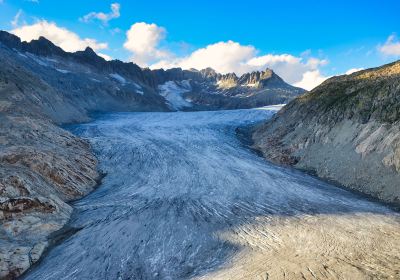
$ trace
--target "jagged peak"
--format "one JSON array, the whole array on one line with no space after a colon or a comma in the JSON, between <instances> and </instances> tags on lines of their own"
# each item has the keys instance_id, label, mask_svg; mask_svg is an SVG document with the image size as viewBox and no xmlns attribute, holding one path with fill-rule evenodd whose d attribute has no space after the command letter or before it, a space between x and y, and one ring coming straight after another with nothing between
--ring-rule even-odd
<instances>
[{"instance_id":1,"label":"jagged peak","mask_svg":"<svg viewBox=\"0 0 400 280\"><path fill-rule=\"evenodd\" d=\"M45 46L49 48L54 48L61 49L61 48L57 46L52 42L46 38L42 36L41 35L38 39L34 40L31 41L30 44L39 44L41 46Z\"/></svg>"},{"instance_id":2,"label":"jagged peak","mask_svg":"<svg viewBox=\"0 0 400 280\"><path fill-rule=\"evenodd\" d=\"M3 30L0 30L0 42L7 43L17 44L21 44L21 39L17 36L13 34Z\"/></svg>"},{"instance_id":3,"label":"jagged peak","mask_svg":"<svg viewBox=\"0 0 400 280\"><path fill-rule=\"evenodd\" d=\"M85 48L84 52L90 54L96 54L97 55L94 50L90 47L89 46Z\"/></svg>"},{"instance_id":4,"label":"jagged peak","mask_svg":"<svg viewBox=\"0 0 400 280\"><path fill-rule=\"evenodd\" d=\"M236 74L234 72L223 74L220 76L228 78L232 78L237 79L238 78Z\"/></svg>"},{"instance_id":5,"label":"jagged peak","mask_svg":"<svg viewBox=\"0 0 400 280\"><path fill-rule=\"evenodd\" d=\"M216 77L218 74L213 68L209 67L206 68L199 71L203 76L208 77Z\"/></svg>"},{"instance_id":6,"label":"jagged peak","mask_svg":"<svg viewBox=\"0 0 400 280\"><path fill-rule=\"evenodd\" d=\"M22 47L23 51L27 51L36 54L44 56L50 56L54 55L63 56L65 55L65 51L61 48L52 43L51 41L42 36L39 37L39 38L35 40L31 40L30 42L24 42L22 43Z\"/></svg>"},{"instance_id":7,"label":"jagged peak","mask_svg":"<svg viewBox=\"0 0 400 280\"><path fill-rule=\"evenodd\" d=\"M53 44L52 42L43 36L39 36L38 39L35 40L37 41L47 42Z\"/></svg>"},{"instance_id":8,"label":"jagged peak","mask_svg":"<svg viewBox=\"0 0 400 280\"><path fill-rule=\"evenodd\" d=\"M214 68L208 67L206 68L205 68L199 71L202 72L210 72L217 73L216 70L212 69Z\"/></svg>"}]
</instances>

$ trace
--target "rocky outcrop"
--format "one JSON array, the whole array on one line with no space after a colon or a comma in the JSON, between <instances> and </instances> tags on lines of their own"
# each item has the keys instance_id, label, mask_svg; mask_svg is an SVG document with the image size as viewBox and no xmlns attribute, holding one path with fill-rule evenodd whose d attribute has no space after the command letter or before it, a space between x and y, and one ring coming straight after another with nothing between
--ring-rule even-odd
<instances>
[{"instance_id":1,"label":"rocky outcrop","mask_svg":"<svg viewBox=\"0 0 400 280\"><path fill-rule=\"evenodd\" d=\"M2 115L0 125L0 225L0 278L11 279L19 275L37 261L48 245L50 235L64 226L72 213L72 208L66 202L82 197L94 188L98 175L96 168L96 160L91 152L88 144L51 123L45 120L29 117L7 116Z\"/></svg>"},{"instance_id":2,"label":"rocky outcrop","mask_svg":"<svg viewBox=\"0 0 400 280\"><path fill-rule=\"evenodd\" d=\"M254 147L262 152L266 158L278 163L292 165L297 168L310 171L321 177L335 181L345 186L399 206L400 202L400 61L380 67L362 71L349 75L345 75L331 78L315 89L297 98L284 107L274 118L256 129L253 135Z\"/></svg>"}]
</instances>

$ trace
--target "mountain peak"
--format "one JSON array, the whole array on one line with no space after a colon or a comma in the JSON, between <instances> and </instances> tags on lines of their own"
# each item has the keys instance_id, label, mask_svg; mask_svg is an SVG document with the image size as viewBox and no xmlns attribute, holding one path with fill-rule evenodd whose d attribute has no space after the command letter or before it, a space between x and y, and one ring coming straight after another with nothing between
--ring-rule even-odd
<instances>
[{"instance_id":1,"label":"mountain peak","mask_svg":"<svg viewBox=\"0 0 400 280\"><path fill-rule=\"evenodd\" d=\"M46 56L57 55L62 56L65 52L59 47L54 44L43 36L40 36L37 40L33 40L29 43L23 42L24 46L24 50L40 55Z\"/></svg>"},{"instance_id":2,"label":"mountain peak","mask_svg":"<svg viewBox=\"0 0 400 280\"><path fill-rule=\"evenodd\" d=\"M272 69L268 68L267 68L263 71L254 71L250 73L246 73L241 76L238 81L238 84L246 86L257 87L255 88L275 87L288 86L281 77L276 74Z\"/></svg>"},{"instance_id":3,"label":"mountain peak","mask_svg":"<svg viewBox=\"0 0 400 280\"><path fill-rule=\"evenodd\" d=\"M88 54L89 55L96 55L97 57L97 55L94 50L90 47L89 46L85 48L84 53Z\"/></svg>"},{"instance_id":4,"label":"mountain peak","mask_svg":"<svg viewBox=\"0 0 400 280\"><path fill-rule=\"evenodd\" d=\"M2 30L0 30L0 42L9 47L14 48L19 48L21 44L21 41L19 37L15 35Z\"/></svg>"}]
</instances>

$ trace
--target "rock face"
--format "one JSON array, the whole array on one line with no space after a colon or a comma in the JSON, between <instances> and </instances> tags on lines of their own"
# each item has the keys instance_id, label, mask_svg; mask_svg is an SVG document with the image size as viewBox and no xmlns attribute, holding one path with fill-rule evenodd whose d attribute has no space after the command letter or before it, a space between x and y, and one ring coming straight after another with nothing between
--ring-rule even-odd
<instances>
[{"instance_id":1,"label":"rock face","mask_svg":"<svg viewBox=\"0 0 400 280\"><path fill-rule=\"evenodd\" d=\"M332 180L350 188L373 196L384 201L400 206L400 61L380 67L358 72L352 74L331 78L315 89L297 98L284 107L274 118L256 129L253 135L254 147L262 151L265 157L275 162L294 166L298 168L314 172L318 176Z\"/></svg>"},{"instance_id":2,"label":"rock face","mask_svg":"<svg viewBox=\"0 0 400 280\"><path fill-rule=\"evenodd\" d=\"M98 176L96 169L96 160L90 151L88 144L45 120L13 116L2 116L0 126L1 147L0 154L0 278L12 279L20 274L37 261L48 244L48 238L50 234L62 228L69 219L73 209L65 202L74 199L79 198L91 191L96 184L96 180Z\"/></svg>"}]
</instances>

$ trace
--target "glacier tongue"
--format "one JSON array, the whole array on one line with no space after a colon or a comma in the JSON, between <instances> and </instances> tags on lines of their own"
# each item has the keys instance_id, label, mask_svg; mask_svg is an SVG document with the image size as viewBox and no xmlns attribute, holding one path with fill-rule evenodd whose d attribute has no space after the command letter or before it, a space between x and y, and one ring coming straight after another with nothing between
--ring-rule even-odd
<instances>
[{"instance_id":1,"label":"glacier tongue","mask_svg":"<svg viewBox=\"0 0 400 280\"><path fill-rule=\"evenodd\" d=\"M75 212L69 226L81 230L50 251L43 261L26 275L25 279L265 279L282 279L283 274L288 279L334 278L337 274L346 279L384 278L398 270L398 253L400 249L400 216L380 205L301 173L269 164L249 150L236 137L235 130L237 126L254 124L270 117L279 107L274 106L263 109L183 113L125 113L104 115L94 122L76 126L74 132L90 141L99 157L101 168L107 174L98 190L74 203ZM183 90L177 84L166 84L164 90L175 93Z\"/></svg>"}]
</instances>

